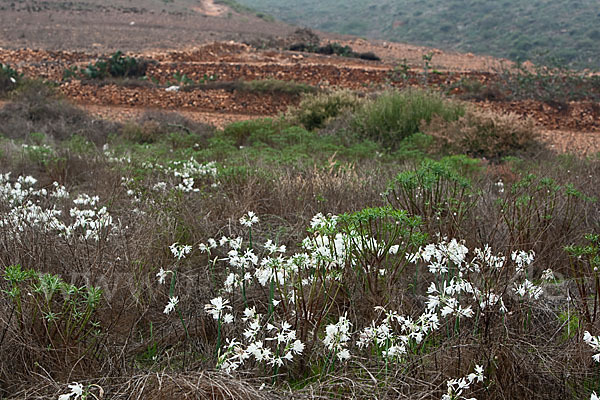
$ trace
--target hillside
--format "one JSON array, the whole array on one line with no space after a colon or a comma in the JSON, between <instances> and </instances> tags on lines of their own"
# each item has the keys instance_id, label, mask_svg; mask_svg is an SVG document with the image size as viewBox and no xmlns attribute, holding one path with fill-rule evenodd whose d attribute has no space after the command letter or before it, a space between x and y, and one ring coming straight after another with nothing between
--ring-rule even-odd
<instances>
[{"instance_id":1,"label":"hillside","mask_svg":"<svg viewBox=\"0 0 600 400\"><path fill-rule=\"evenodd\" d=\"M600 13L595 0L536 0L523 2L516 0L493 1L471 0L426 0L415 2L404 0L348 0L342 3L334 0L239 0L244 4L271 14L287 22L322 30L388 40L440 47L448 49L519 59L533 59L536 53L549 53L549 56L562 58L573 66L598 69L600 65L597 55L600 50Z\"/></svg>"},{"instance_id":2,"label":"hillside","mask_svg":"<svg viewBox=\"0 0 600 400\"><path fill-rule=\"evenodd\" d=\"M108 52L120 50L127 51L137 51L149 49L164 49L185 48L212 41L263 41L292 33L295 29L266 15L258 13L229 0L214 1L182 0L88 0L82 1L36 0L18 2L7 0L0 0L0 48L31 48L51 50L70 50Z\"/></svg>"}]
</instances>

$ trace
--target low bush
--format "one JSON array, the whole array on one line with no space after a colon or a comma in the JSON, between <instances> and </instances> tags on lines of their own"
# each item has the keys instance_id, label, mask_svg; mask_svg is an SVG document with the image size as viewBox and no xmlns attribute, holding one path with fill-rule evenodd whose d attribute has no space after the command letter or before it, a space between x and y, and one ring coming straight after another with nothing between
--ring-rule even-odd
<instances>
[{"instance_id":1,"label":"low bush","mask_svg":"<svg viewBox=\"0 0 600 400\"><path fill-rule=\"evenodd\" d=\"M366 103L355 112L351 126L361 137L369 139L379 143L391 150L396 150L402 140L419 131L422 121L429 122L436 116L446 121L456 120L465 113L464 105L447 100L440 95L433 92L418 90L409 90L404 92L389 91Z\"/></svg>"},{"instance_id":2,"label":"low bush","mask_svg":"<svg viewBox=\"0 0 600 400\"><path fill-rule=\"evenodd\" d=\"M286 115L286 119L293 124L299 124L310 130L321 128L329 121L346 111L354 111L359 107L362 101L357 95L349 91L338 91L331 93L325 93L304 97L297 107L290 108Z\"/></svg>"},{"instance_id":3,"label":"low bush","mask_svg":"<svg viewBox=\"0 0 600 400\"><path fill-rule=\"evenodd\" d=\"M90 63L87 67L83 68L74 67L70 69L66 69L63 74L63 78L67 79L71 77L93 79L120 78L137 78L145 76L149 63L147 60L139 59L129 56L124 56L121 51L117 51L110 56L102 59L93 64Z\"/></svg>"},{"instance_id":4,"label":"low bush","mask_svg":"<svg viewBox=\"0 0 600 400\"><path fill-rule=\"evenodd\" d=\"M534 122L530 119L524 119L515 114L499 114L489 111L483 111L472 109L467 111L465 115L454 121L448 121L438 116L434 117L429 123L422 126L423 132L432 136L438 140L439 149L444 149L452 153L463 153L478 157L483 157L490 160L498 160L505 156L522 154L541 146L536 140L538 136L538 130Z\"/></svg>"},{"instance_id":5,"label":"low bush","mask_svg":"<svg viewBox=\"0 0 600 400\"><path fill-rule=\"evenodd\" d=\"M379 61L382 59L372 52L357 53L348 45L344 46L336 42L330 42L323 46L319 46L318 44L301 42L297 42L288 47L288 50L294 51L307 52L326 55L336 55L344 57L357 58L374 61Z\"/></svg>"}]
</instances>

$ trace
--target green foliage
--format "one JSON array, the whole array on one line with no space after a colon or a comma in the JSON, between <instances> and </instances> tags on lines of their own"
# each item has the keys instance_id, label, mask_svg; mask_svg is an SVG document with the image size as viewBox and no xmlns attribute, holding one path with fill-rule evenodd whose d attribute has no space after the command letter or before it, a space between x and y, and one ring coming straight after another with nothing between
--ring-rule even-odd
<instances>
[{"instance_id":1,"label":"green foliage","mask_svg":"<svg viewBox=\"0 0 600 400\"><path fill-rule=\"evenodd\" d=\"M390 205L397 209L407 210L410 215L417 215L422 217L429 231L443 232L451 237L459 237L464 223L477 203L478 197L470 179L465 176L475 174L480 165L480 161L461 156L445 158L440 161L426 159L416 168L401 172L389 183L388 188L384 195Z\"/></svg>"},{"instance_id":2,"label":"green foliage","mask_svg":"<svg viewBox=\"0 0 600 400\"><path fill-rule=\"evenodd\" d=\"M570 240L571 235L584 221L585 215L582 215L581 210L587 203L595 202L595 199L584 195L570 184L561 185L552 178L540 176L530 172L504 190L501 185L499 198L496 203L497 211L503 217L503 223L508 234L508 239L512 248L534 244L537 254L564 246L564 240Z\"/></svg>"},{"instance_id":3,"label":"green foliage","mask_svg":"<svg viewBox=\"0 0 600 400\"><path fill-rule=\"evenodd\" d=\"M174 84L181 86L204 85L208 83L217 81L218 77L216 74L210 74L212 75L205 74L197 82L187 76L187 74L178 71L173 74L173 81L167 81L166 83L168 87ZM158 80L153 77L152 82L158 85Z\"/></svg>"},{"instance_id":4,"label":"green foliage","mask_svg":"<svg viewBox=\"0 0 600 400\"><path fill-rule=\"evenodd\" d=\"M352 268L355 277L348 281L358 283L357 287L350 288L350 292L357 290L363 294L359 297L370 301L375 305L385 303L392 300L383 296L393 293L392 289L402 277L404 271L408 264L405 254L414 252L425 242L427 235L420 230L422 225L421 218L417 216L410 216L405 210L398 210L391 207L377 207L363 209L353 213L347 213L339 216L337 223L339 230L347 235L353 261Z\"/></svg>"},{"instance_id":5,"label":"green foliage","mask_svg":"<svg viewBox=\"0 0 600 400\"><path fill-rule=\"evenodd\" d=\"M434 140L432 136L418 132L400 141L397 150L393 153L396 158L407 160L419 160L425 158L428 151L430 150Z\"/></svg>"},{"instance_id":6,"label":"green foliage","mask_svg":"<svg viewBox=\"0 0 600 400\"><path fill-rule=\"evenodd\" d=\"M402 140L419 131L422 121L429 122L436 115L447 121L456 120L466 112L462 105L446 100L436 93L419 90L409 90L404 92L390 91L384 93L374 100L367 103L353 114L352 128L362 137L381 143L384 147L393 150L397 149Z\"/></svg>"},{"instance_id":7,"label":"green foliage","mask_svg":"<svg viewBox=\"0 0 600 400\"><path fill-rule=\"evenodd\" d=\"M73 153L81 155L88 154L86 155L93 154L97 149L95 144L84 137L79 135L75 134L68 139L65 144L67 149Z\"/></svg>"},{"instance_id":8,"label":"green foliage","mask_svg":"<svg viewBox=\"0 0 600 400\"><path fill-rule=\"evenodd\" d=\"M559 314L558 317L563 327L562 332L562 340L566 341L570 340L578 334L580 327L580 320L574 309L572 312L564 311Z\"/></svg>"},{"instance_id":9,"label":"green foliage","mask_svg":"<svg viewBox=\"0 0 600 400\"><path fill-rule=\"evenodd\" d=\"M295 43L288 47L288 50L314 53L326 55L336 55L344 57L365 59L364 60L380 61L380 58L372 52L358 53L354 51L349 45L342 45L336 42L330 42L323 46L319 46L318 44L310 43Z\"/></svg>"},{"instance_id":10,"label":"green foliage","mask_svg":"<svg viewBox=\"0 0 600 400\"><path fill-rule=\"evenodd\" d=\"M241 146L247 143L247 142L251 136L260 137L268 137L275 133L278 127L276 121L267 118L265 119L260 119L233 123L225 127L224 131L224 135L233 138L237 146Z\"/></svg>"},{"instance_id":11,"label":"green foliage","mask_svg":"<svg viewBox=\"0 0 600 400\"><path fill-rule=\"evenodd\" d=\"M78 346L82 355L93 347L100 334L99 325L94 319L102 294L99 288L88 286L77 286L63 281L60 276L47 273L43 273L29 269L25 270L19 265L6 266L3 276L10 287L2 292L10 301L16 314L10 323L25 337L32 334L50 348L56 350L60 350L69 347Z\"/></svg>"},{"instance_id":12,"label":"green foliage","mask_svg":"<svg viewBox=\"0 0 600 400\"><path fill-rule=\"evenodd\" d=\"M117 51L110 56L100 60L93 64L91 62L86 68L80 68L74 67L67 69L63 72L63 79L74 78L96 79L117 78L137 78L145 76L149 63L145 60L123 55L122 51Z\"/></svg>"},{"instance_id":13,"label":"green foliage","mask_svg":"<svg viewBox=\"0 0 600 400\"><path fill-rule=\"evenodd\" d=\"M349 91L338 91L331 93L323 93L304 97L298 106L289 110L285 118L291 123L301 125L310 130L321 128L329 121L340 115L345 111L354 111L361 104L361 100L353 93Z\"/></svg>"},{"instance_id":14,"label":"green foliage","mask_svg":"<svg viewBox=\"0 0 600 400\"><path fill-rule=\"evenodd\" d=\"M56 154L54 150L49 146L45 144L39 145L27 145L23 145L23 150L27 158L31 161L42 166L46 166L56 158Z\"/></svg>"},{"instance_id":15,"label":"green foliage","mask_svg":"<svg viewBox=\"0 0 600 400\"><path fill-rule=\"evenodd\" d=\"M252 8L242 4L239 2L235 0L215 0L214 3L216 4L220 4L225 5L234 11L240 14L253 14L257 12ZM258 17L261 18L266 18L267 16L263 14L263 17Z\"/></svg>"}]
</instances>

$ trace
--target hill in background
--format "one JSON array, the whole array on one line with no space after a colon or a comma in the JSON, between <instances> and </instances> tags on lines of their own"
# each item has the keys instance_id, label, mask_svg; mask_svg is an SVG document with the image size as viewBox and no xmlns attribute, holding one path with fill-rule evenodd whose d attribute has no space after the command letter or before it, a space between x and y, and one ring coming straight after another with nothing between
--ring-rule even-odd
<instances>
[{"instance_id":1,"label":"hill in background","mask_svg":"<svg viewBox=\"0 0 600 400\"><path fill-rule=\"evenodd\" d=\"M480 0L424 0L417 2L405 0L317 0L239 0L244 4L273 15L287 22L320 30L423 45L510 58L514 60L534 59L540 54L547 58L560 58L574 67L600 69L600 12L597 0L533 0L529 1L513 0L490 1Z\"/></svg>"},{"instance_id":2,"label":"hill in background","mask_svg":"<svg viewBox=\"0 0 600 400\"><path fill-rule=\"evenodd\" d=\"M232 0L87 0L83 1L37 0L20 1L0 0L0 48L29 48L51 50L75 50L113 52L118 50L137 51L152 49L172 49L190 47L203 43L215 41L267 41L278 36L285 37L296 29L286 24L243 6Z\"/></svg>"}]
</instances>

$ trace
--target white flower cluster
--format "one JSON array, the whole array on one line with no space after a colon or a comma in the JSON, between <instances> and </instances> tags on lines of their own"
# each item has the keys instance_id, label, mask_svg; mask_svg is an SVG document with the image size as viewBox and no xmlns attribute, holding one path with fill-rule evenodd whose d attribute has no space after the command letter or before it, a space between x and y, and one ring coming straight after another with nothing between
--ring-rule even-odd
<instances>
[{"instance_id":1,"label":"white flower cluster","mask_svg":"<svg viewBox=\"0 0 600 400\"><path fill-rule=\"evenodd\" d=\"M364 328L359 334L359 338L356 344L361 349L374 345L381 353L383 357L389 360L399 360L403 355L407 353L407 348L412 340L418 344L431 332L439 328L439 319L437 314L426 311L415 320L410 317L401 316L396 311L389 311L379 305L375 310L380 312L384 317L383 321L378 324L374 321L369 326Z\"/></svg>"},{"instance_id":2,"label":"white flower cluster","mask_svg":"<svg viewBox=\"0 0 600 400\"><path fill-rule=\"evenodd\" d=\"M325 347L334 353L340 361L347 361L350 357L350 353L347 347L348 347L351 336L350 327L351 329L352 324L348 319L346 315L340 316L337 324L330 324L325 327L325 338L322 340Z\"/></svg>"},{"instance_id":3,"label":"white flower cluster","mask_svg":"<svg viewBox=\"0 0 600 400\"><path fill-rule=\"evenodd\" d=\"M108 212L106 207L98 207L99 198L97 196L91 197L87 194L83 194L72 201L77 207L71 208L69 212L74 221L70 226L65 225L61 227L62 233L67 237L75 235L84 240L93 239L97 241L101 238L102 234L112 229L113 223L112 218Z\"/></svg>"},{"instance_id":4,"label":"white flower cluster","mask_svg":"<svg viewBox=\"0 0 600 400\"><path fill-rule=\"evenodd\" d=\"M169 298L169 301L165 307L164 311L163 312L164 314L168 314L173 311L179 302L179 298L177 296L173 296Z\"/></svg>"},{"instance_id":5,"label":"white flower cluster","mask_svg":"<svg viewBox=\"0 0 600 400\"><path fill-rule=\"evenodd\" d=\"M317 213L312 219L310 223L311 229L316 231L321 230L334 230L337 224L338 217L334 215L332 216L325 216L321 213Z\"/></svg>"},{"instance_id":6,"label":"white flower cluster","mask_svg":"<svg viewBox=\"0 0 600 400\"><path fill-rule=\"evenodd\" d=\"M244 338L244 343L234 339L228 339L227 344L219 356L217 366L224 371L229 372L236 370L251 358L258 364L262 363L278 368L294 360L294 356L302 354L305 346L296 336L296 332L288 322L284 321L280 323L263 322L263 316L257 313L255 308L245 308L243 320L246 324L246 328L243 334Z\"/></svg>"},{"instance_id":7,"label":"white flower cluster","mask_svg":"<svg viewBox=\"0 0 600 400\"><path fill-rule=\"evenodd\" d=\"M476 365L475 368L475 372L469 374L465 377L458 379L454 379L447 381L447 393L442 396L441 400L477 400L474 398L468 398L464 397L463 392L469 389L471 385L475 382L483 383L484 377L484 371L482 366Z\"/></svg>"},{"instance_id":8,"label":"white flower cluster","mask_svg":"<svg viewBox=\"0 0 600 400\"><path fill-rule=\"evenodd\" d=\"M463 301L475 300L477 304L482 311L498 306L501 312L507 311L502 295L494 292L494 288L481 282L482 276L486 274L497 275L507 267L506 257L501 254L493 254L488 245L482 249L476 248L472 260L467 258L469 249L455 239L448 241L445 237L440 243L428 245L419 249L418 253L405 255L412 262L417 263L421 261L426 262L430 273L438 276L438 285L432 282L428 289L428 298L427 307L432 313L440 309L442 318L450 315L471 318L474 313L472 305L462 306L459 301L463 293ZM514 251L511 256L515 266L512 290L517 296L531 300L538 300L543 294L543 289L522 276L527 267L533 263L535 256L534 252ZM448 274L453 275L450 279Z\"/></svg>"},{"instance_id":9,"label":"white flower cluster","mask_svg":"<svg viewBox=\"0 0 600 400\"><path fill-rule=\"evenodd\" d=\"M112 219L106 207L98 207L99 199L96 195L92 197L86 194L82 194L73 200L74 207L69 209L70 220L65 221L63 210L57 208L56 202L71 196L64 186L54 182L51 189L35 189L36 179L30 176L19 176L14 183L10 181L10 173L0 175L0 204L9 207L0 219L0 228L10 229L17 240L24 231L31 229L35 229L45 232L57 232L59 236L68 239L74 237L81 240L93 240L97 241L111 233L114 228Z\"/></svg>"},{"instance_id":10,"label":"white flower cluster","mask_svg":"<svg viewBox=\"0 0 600 400\"><path fill-rule=\"evenodd\" d=\"M346 248L348 241L339 233L332 241L329 236L321 235L305 238L302 243L304 252L294 254L288 257L281 255L287 251L285 245L277 245L270 239L263 244L264 252L262 257L258 256L253 248L243 248L243 241L242 237L229 238L225 236L218 240L210 237L206 243L201 243L198 247L200 251L209 253L218 247L226 247L226 257L218 259L227 264L230 270L224 282L224 292L231 293L237 288L241 288L244 282L251 284L254 280L262 286L267 286L274 283L280 286L290 285L298 278L303 285L310 285L313 281L309 273L303 273L319 265L326 266L329 271L338 266L343 266L348 253ZM254 212L250 211L239 219L241 226L250 227L260 220ZM332 273L329 278L339 278L339 276ZM295 298L291 297L287 301L293 302Z\"/></svg>"},{"instance_id":11,"label":"white flower cluster","mask_svg":"<svg viewBox=\"0 0 600 400\"><path fill-rule=\"evenodd\" d=\"M146 170L158 171L165 175L167 180L174 178L174 182L159 181L150 186L154 192L166 192L169 188L186 193L196 193L201 190L195 185L198 179L206 177L216 179L218 175L217 164L213 161L206 163L200 163L192 157L188 160L180 161L174 161L167 165L145 161L139 163L139 167ZM133 180L129 178L123 177L122 182L123 186L127 189L127 194L131 197L134 202L140 202L145 199L144 190L137 188ZM133 163L130 157L114 157L107 147L104 152L110 162L138 165ZM215 181L210 185L217 188L218 182Z\"/></svg>"},{"instance_id":12,"label":"white flower cluster","mask_svg":"<svg viewBox=\"0 0 600 400\"><path fill-rule=\"evenodd\" d=\"M311 222L310 235L302 241L302 251L286 256L286 248L269 240L257 248L245 244L241 237L210 239L198 246L199 250L210 255L217 250L224 256L216 256L212 262L224 262L226 272L224 277L222 294L236 298L254 284L262 285L269 294L269 316L265 319L252 308L245 310L243 320L246 324L242 339L229 337L219 359L219 366L229 372L247 364L247 359L279 366L302 352L304 345L296 339L296 332L290 324L293 318L309 324L317 324L313 314L306 312L299 305L312 293L313 283L319 287L336 284L343 276L344 269L356 264L355 255L365 249L370 254L379 254L378 249L388 249L389 253L398 257L399 246L380 243L368 237L336 232L337 217L318 214ZM518 296L523 292L533 300L540 297L538 289L521 276L525 267L533 262L534 253L516 252L512 264L502 254L494 254L488 246L473 251L473 257L468 257L470 251L460 240L443 238L439 243L426 245L413 254L405 254L406 260L417 264L422 262L433 278L427 290L426 308L418 315L404 315L378 307L379 317L364 328L352 332L353 324L345 314L337 317L337 322L326 325L321 341L333 360L346 361L352 357L352 349L364 350L369 348L387 360L401 361L404 356L412 351L433 332L439 329L444 318L471 318L478 311L492 312L496 310L503 313L507 311L502 294L506 292L481 276L502 277L510 264L517 267L508 274L514 278L506 282ZM234 324L236 312L224 297L215 297L204 309L220 324ZM448 389L459 394L475 380L483 379L481 372L452 382ZM251 212L239 219L240 224L249 228L258 221L258 217ZM274 322L279 316L285 316L279 323Z\"/></svg>"},{"instance_id":13,"label":"white flower cluster","mask_svg":"<svg viewBox=\"0 0 600 400\"><path fill-rule=\"evenodd\" d=\"M192 250L192 246L188 245L180 245L178 242L174 243L169 247L172 254L177 260L180 260L190 254Z\"/></svg>"},{"instance_id":14,"label":"white flower cluster","mask_svg":"<svg viewBox=\"0 0 600 400\"><path fill-rule=\"evenodd\" d=\"M429 271L434 274L447 273L448 271L449 262L453 263L457 268L461 268L465 262L466 255L468 252L468 248L454 238L448 242L444 239L439 244L429 244L426 246L419 249L419 251L413 254L407 254L408 260L414 263L421 261L428 263Z\"/></svg>"},{"instance_id":15,"label":"white flower cluster","mask_svg":"<svg viewBox=\"0 0 600 400\"><path fill-rule=\"evenodd\" d=\"M206 312L213 317L213 319L227 323L232 323L234 320L233 315L224 311L231 310L232 307L229 304L229 300L224 300L222 297L212 298L211 303L204 306Z\"/></svg>"}]
</instances>

